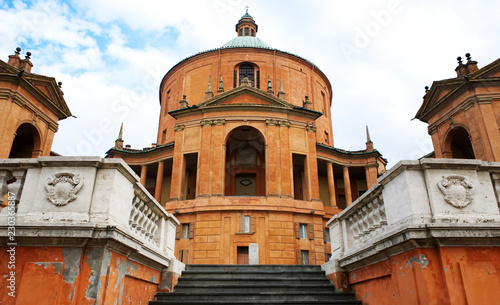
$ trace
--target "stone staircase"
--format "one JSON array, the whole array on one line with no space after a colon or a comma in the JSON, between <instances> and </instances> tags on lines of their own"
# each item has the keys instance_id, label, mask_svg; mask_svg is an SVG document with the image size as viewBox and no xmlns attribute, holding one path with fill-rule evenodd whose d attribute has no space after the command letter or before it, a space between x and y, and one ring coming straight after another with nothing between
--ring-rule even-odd
<instances>
[{"instance_id":1,"label":"stone staircase","mask_svg":"<svg viewBox=\"0 0 500 305\"><path fill-rule=\"evenodd\" d=\"M184 304L182 305L201 304L293 304L298 305L327 304L361 304L361 302L354 299L354 294L350 292L337 292L329 282L320 266L310 265L187 265L173 293L156 293L156 300L150 302L149 305Z\"/></svg>"}]
</instances>

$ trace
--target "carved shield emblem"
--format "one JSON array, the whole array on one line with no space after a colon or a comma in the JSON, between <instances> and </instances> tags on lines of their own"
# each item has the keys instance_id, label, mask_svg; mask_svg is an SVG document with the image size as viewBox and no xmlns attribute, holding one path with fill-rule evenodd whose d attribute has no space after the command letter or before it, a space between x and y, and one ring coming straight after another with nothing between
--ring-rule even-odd
<instances>
[{"instance_id":1,"label":"carved shield emblem","mask_svg":"<svg viewBox=\"0 0 500 305\"><path fill-rule=\"evenodd\" d=\"M451 175L453 176L444 177L438 184L439 189L443 193L445 201L453 206L457 208L463 208L470 204L473 199L472 195L474 190L474 187L472 183L468 181L466 177L457 175Z\"/></svg>"},{"instance_id":2,"label":"carved shield emblem","mask_svg":"<svg viewBox=\"0 0 500 305\"><path fill-rule=\"evenodd\" d=\"M46 198L53 204L57 206L62 206L66 205L77 198L76 194L79 192L83 185L83 182L78 177L71 173L60 173L52 177L48 177L45 187L47 194Z\"/></svg>"}]
</instances>

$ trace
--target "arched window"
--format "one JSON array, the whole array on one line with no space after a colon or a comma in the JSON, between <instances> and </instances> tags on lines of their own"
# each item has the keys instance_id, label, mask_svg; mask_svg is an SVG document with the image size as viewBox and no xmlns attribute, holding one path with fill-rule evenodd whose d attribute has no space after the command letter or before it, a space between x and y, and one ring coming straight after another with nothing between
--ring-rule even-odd
<instances>
[{"instance_id":1,"label":"arched window","mask_svg":"<svg viewBox=\"0 0 500 305\"><path fill-rule=\"evenodd\" d=\"M241 86L242 82L242 81L246 76L251 81L251 85L256 88L260 89L260 71L258 67L258 66L247 63L245 63L238 66L236 66L234 72L233 87L236 88L236 86Z\"/></svg>"},{"instance_id":2,"label":"arched window","mask_svg":"<svg viewBox=\"0 0 500 305\"><path fill-rule=\"evenodd\" d=\"M255 76L254 73L254 66L249 64L244 64L239 67L239 84L241 87L241 82L244 77L248 77L251 81L253 87L254 85Z\"/></svg>"},{"instance_id":3,"label":"arched window","mask_svg":"<svg viewBox=\"0 0 500 305\"><path fill-rule=\"evenodd\" d=\"M447 139L445 143L445 150L452 152L452 158L467 159L475 159L475 155L473 149L469 134L465 128L461 127L457 127L452 130L448 133Z\"/></svg>"},{"instance_id":4,"label":"arched window","mask_svg":"<svg viewBox=\"0 0 500 305\"><path fill-rule=\"evenodd\" d=\"M40 138L38 132L34 126L28 123L24 123L18 127L11 149L9 156L9 158L27 158L38 157L38 152L40 149Z\"/></svg>"},{"instance_id":5,"label":"arched window","mask_svg":"<svg viewBox=\"0 0 500 305\"><path fill-rule=\"evenodd\" d=\"M265 196L265 147L264 140L259 131L252 127L244 126L235 129L230 134L226 143L226 159L225 196Z\"/></svg>"}]
</instances>

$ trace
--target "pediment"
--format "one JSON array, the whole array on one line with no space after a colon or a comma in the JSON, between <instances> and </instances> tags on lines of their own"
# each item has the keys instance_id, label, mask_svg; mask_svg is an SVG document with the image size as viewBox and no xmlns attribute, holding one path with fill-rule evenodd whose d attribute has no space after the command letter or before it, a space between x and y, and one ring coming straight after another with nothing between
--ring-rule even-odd
<instances>
[{"instance_id":1,"label":"pediment","mask_svg":"<svg viewBox=\"0 0 500 305\"><path fill-rule=\"evenodd\" d=\"M197 105L197 108L202 109L212 107L254 107L275 107L293 109L293 105L287 102L259 89L247 86L241 86L213 97Z\"/></svg>"},{"instance_id":2,"label":"pediment","mask_svg":"<svg viewBox=\"0 0 500 305\"><path fill-rule=\"evenodd\" d=\"M46 106L51 111L56 114L59 120L69 117L71 113L64 99L63 95L54 78L27 72L21 74L19 70L0 60L0 73L2 73L2 78L6 81L15 82L19 84L36 100Z\"/></svg>"},{"instance_id":3,"label":"pediment","mask_svg":"<svg viewBox=\"0 0 500 305\"><path fill-rule=\"evenodd\" d=\"M422 105L415 116L417 118L426 122L427 118L425 118L426 114L440 104L446 97L454 92L464 81L463 79L448 79L450 80L438 81L433 83L430 89L426 94Z\"/></svg>"},{"instance_id":4,"label":"pediment","mask_svg":"<svg viewBox=\"0 0 500 305\"><path fill-rule=\"evenodd\" d=\"M482 68L477 71L471 75L471 79L476 79L481 80L479 79L499 78L500 76L500 59L497 59L497 60Z\"/></svg>"},{"instance_id":5,"label":"pediment","mask_svg":"<svg viewBox=\"0 0 500 305\"><path fill-rule=\"evenodd\" d=\"M55 91L60 89L55 88L53 84L50 82L42 80L36 79L30 79L30 82L37 88L41 91L49 98L53 101L56 101L58 93L59 92Z\"/></svg>"},{"instance_id":6,"label":"pediment","mask_svg":"<svg viewBox=\"0 0 500 305\"><path fill-rule=\"evenodd\" d=\"M19 71L11 66L7 63L3 61L0 60L0 73L18 73Z\"/></svg>"}]
</instances>

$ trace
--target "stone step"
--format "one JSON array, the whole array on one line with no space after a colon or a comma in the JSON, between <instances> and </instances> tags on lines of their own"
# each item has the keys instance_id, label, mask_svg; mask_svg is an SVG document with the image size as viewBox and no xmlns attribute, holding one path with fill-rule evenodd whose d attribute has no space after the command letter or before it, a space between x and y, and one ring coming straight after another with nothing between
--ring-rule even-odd
<instances>
[{"instance_id":1,"label":"stone step","mask_svg":"<svg viewBox=\"0 0 500 305\"><path fill-rule=\"evenodd\" d=\"M282 304L293 305L362 305L361 301L353 300L348 301L344 300L317 301L310 301L288 300L265 300L257 301L251 300L229 301L219 299L215 299L210 301L181 301L173 303L171 302L167 303L164 301L150 301L148 305L214 305L218 304L229 305L265 305Z\"/></svg>"},{"instance_id":2,"label":"stone step","mask_svg":"<svg viewBox=\"0 0 500 305\"><path fill-rule=\"evenodd\" d=\"M241 277L254 278L267 278L280 276L278 277L283 278L315 278L315 279L324 277L324 271L263 271L262 272L256 271L248 271L244 270L240 271L227 271L223 270L213 271L204 271L200 272L196 271L187 271L187 270L183 272L183 278L198 279L225 278Z\"/></svg>"},{"instance_id":3,"label":"stone step","mask_svg":"<svg viewBox=\"0 0 500 305\"><path fill-rule=\"evenodd\" d=\"M270 271L275 272L284 271L291 272L295 271L299 272L312 271L321 271L321 267L318 265L206 265L199 264L195 265L186 265L186 271L194 271L198 272L207 271L215 271L219 272L223 271L230 272L244 272L254 271L263 272Z\"/></svg>"},{"instance_id":4,"label":"stone step","mask_svg":"<svg viewBox=\"0 0 500 305\"><path fill-rule=\"evenodd\" d=\"M233 284L241 286L256 283L254 284L267 285L272 284L281 283L290 287L300 287L302 283L307 283L313 285L319 285L329 282L324 278L315 279L313 278L294 278L272 277L258 277L252 278L244 277L222 278L218 278L214 277L214 278L199 279L195 278L194 279L188 278L180 278L178 283L194 283L200 287L215 285Z\"/></svg>"},{"instance_id":5,"label":"stone step","mask_svg":"<svg viewBox=\"0 0 500 305\"><path fill-rule=\"evenodd\" d=\"M187 265L185 270L174 289L174 293L157 293L154 301L150 301L150 305L189 305L202 304L206 305L217 304L292 304L296 305L333 304L354 304L361 305L360 301L355 300L354 294L350 292L338 292L325 276L319 265L311 265Z\"/></svg>"},{"instance_id":6,"label":"stone step","mask_svg":"<svg viewBox=\"0 0 500 305\"><path fill-rule=\"evenodd\" d=\"M283 291L285 292L290 291L297 291L300 287L300 290L308 293L323 292L329 292L333 291L333 287L327 283L319 285L317 284L307 284L305 283L299 286L292 286L281 284L269 284L265 285L253 284L248 284L243 287L240 285L234 285L230 283L223 285L206 285L205 287L192 283L187 284L179 283L175 288L175 292L183 293L196 291L197 292L204 293L237 292L241 292L243 288L246 293L272 292Z\"/></svg>"},{"instance_id":7,"label":"stone step","mask_svg":"<svg viewBox=\"0 0 500 305\"><path fill-rule=\"evenodd\" d=\"M263 303L265 301L271 301L273 302L280 301L284 302L290 300L305 302L326 301L338 300L341 301L351 301L355 299L352 294L339 293L334 291L333 292L309 293L300 291L288 292L281 291L279 292L274 292L246 293L246 291L240 291L242 292L228 293L198 293L194 292L178 293L171 293L159 294L156 296L156 300L161 301L166 301L166 304L175 304L179 302L198 301L206 301L223 300L227 302L251 301Z\"/></svg>"}]
</instances>

